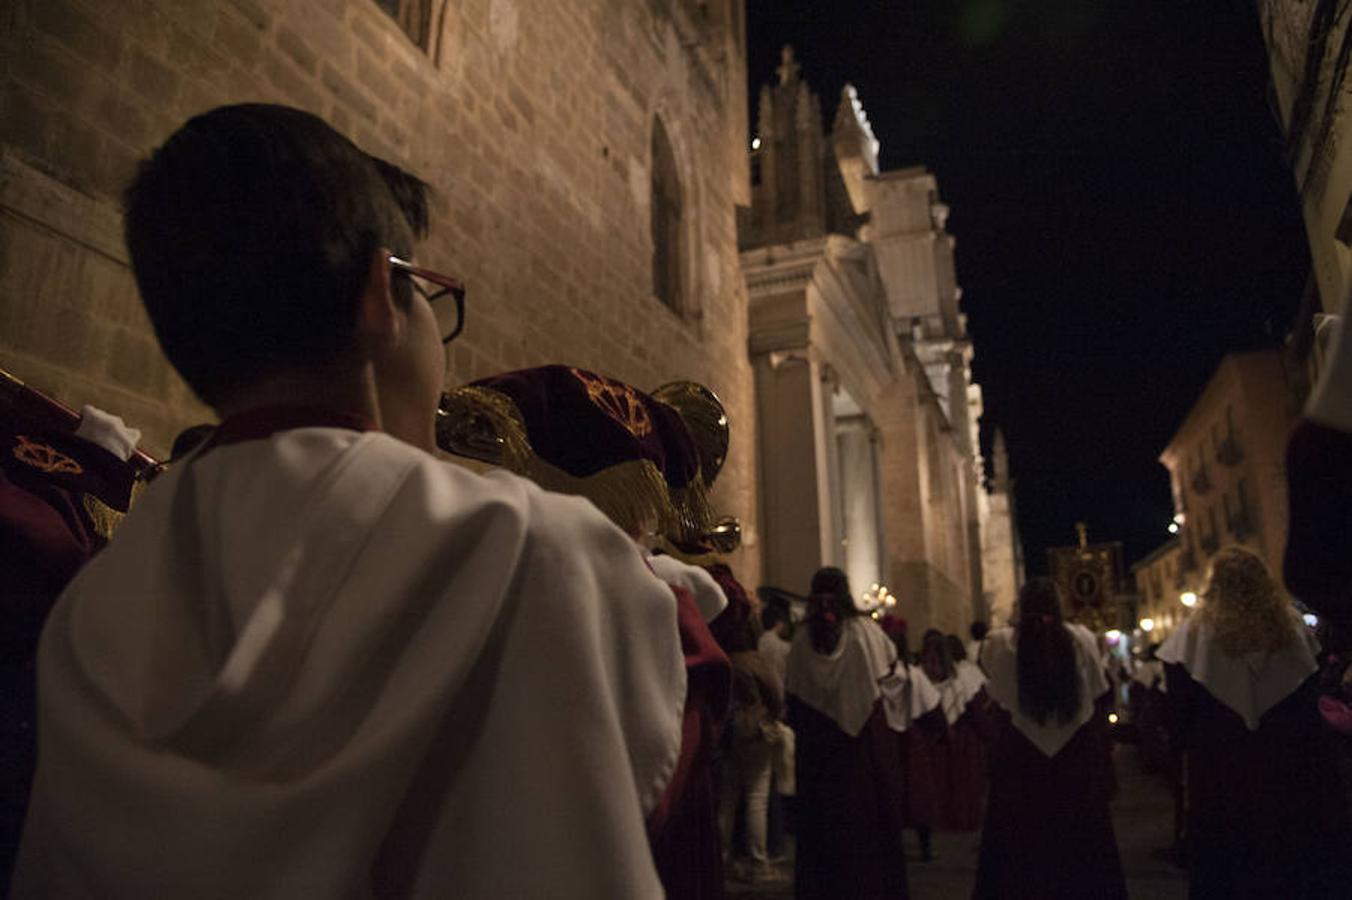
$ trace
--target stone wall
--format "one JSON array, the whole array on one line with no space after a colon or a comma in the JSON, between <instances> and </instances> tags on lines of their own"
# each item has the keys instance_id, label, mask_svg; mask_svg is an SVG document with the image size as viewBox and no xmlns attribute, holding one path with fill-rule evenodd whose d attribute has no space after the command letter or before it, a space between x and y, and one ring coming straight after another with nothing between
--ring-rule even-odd
<instances>
[{"instance_id":1,"label":"stone wall","mask_svg":"<svg viewBox=\"0 0 1352 900\"><path fill-rule=\"evenodd\" d=\"M645 388L679 377L706 381L725 399L733 426L732 452L714 493L720 510L740 516L755 544L753 387L746 352L746 300L736 251L735 202L746 195L744 64L741 3L736 0L470 0L434 3L429 47L415 46L373 0L10 0L0 19L0 364L73 405L93 401L146 430L146 448L162 455L177 429L210 416L163 361L136 298L120 236L119 195L138 161L188 117L223 103L261 101L290 104L320 114L364 148L414 171L435 186L432 238L418 251L422 264L463 277L469 289L466 333L450 350L450 384L511 368L556 361L600 370ZM652 296L649 206L651 133L660 115L673 144L683 191L684 295L676 312ZM749 584L756 582L755 551L738 561Z\"/></svg>"}]
</instances>

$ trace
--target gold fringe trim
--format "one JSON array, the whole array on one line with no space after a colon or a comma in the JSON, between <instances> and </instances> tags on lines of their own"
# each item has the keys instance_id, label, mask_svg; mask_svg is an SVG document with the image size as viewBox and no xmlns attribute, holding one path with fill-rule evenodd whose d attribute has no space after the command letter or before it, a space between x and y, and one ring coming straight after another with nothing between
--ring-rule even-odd
<instances>
[{"instance_id":1,"label":"gold fringe trim","mask_svg":"<svg viewBox=\"0 0 1352 900\"><path fill-rule=\"evenodd\" d=\"M708 490L703 479L702 472L697 471L687 487L671 491L671 503L677 515L676 530L662 532L675 540L691 540L699 538L712 528L715 520L715 513L711 505Z\"/></svg>"},{"instance_id":2,"label":"gold fringe trim","mask_svg":"<svg viewBox=\"0 0 1352 900\"><path fill-rule=\"evenodd\" d=\"M439 444L449 452L499 465L524 475L534 457L529 444L525 425L516 407L507 396L492 390L475 386L466 386L444 395L440 410L443 419L438 423ZM486 441L492 441L494 446L487 446Z\"/></svg>"},{"instance_id":3,"label":"gold fringe trim","mask_svg":"<svg viewBox=\"0 0 1352 900\"><path fill-rule=\"evenodd\" d=\"M686 564L704 567L724 560L725 556L715 551L711 551L697 554L691 554L681 550L666 535L659 535L654 547L660 549L666 554Z\"/></svg>"},{"instance_id":4,"label":"gold fringe trim","mask_svg":"<svg viewBox=\"0 0 1352 900\"><path fill-rule=\"evenodd\" d=\"M92 524L96 533L105 540L110 540L126 514L116 510L109 506L92 494L84 493L82 497L83 505L90 518Z\"/></svg>"},{"instance_id":5,"label":"gold fringe trim","mask_svg":"<svg viewBox=\"0 0 1352 900\"><path fill-rule=\"evenodd\" d=\"M679 522L679 515L671 504L665 479L656 465L649 460L635 460L621 463L586 477L574 476L535 456L528 470L519 473L552 491L585 497L620 527L630 533L636 533L651 525L663 534Z\"/></svg>"},{"instance_id":6,"label":"gold fringe trim","mask_svg":"<svg viewBox=\"0 0 1352 900\"><path fill-rule=\"evenodd\" d=\"M484 387L467 386L446 394L441 407L445 417L440 432L442 447L449 452L493 463L528 478L550 491L586 497L623 530L635 532L650 524L661 530L677 528L682 517L674 508L661 472L650 460L628 461L586 477L574 476L540 458L530 447L526 427L514 403L505 395Z\"/></svg>"}]
</instances>

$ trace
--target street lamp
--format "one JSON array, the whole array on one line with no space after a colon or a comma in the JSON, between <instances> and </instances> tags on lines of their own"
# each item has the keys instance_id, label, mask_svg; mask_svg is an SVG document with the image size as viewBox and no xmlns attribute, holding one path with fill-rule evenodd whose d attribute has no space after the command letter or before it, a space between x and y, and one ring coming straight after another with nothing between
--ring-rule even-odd
<instances>
[{"instance_id":1,"label":"street lamp","mask_svg":"<svg viewBox=\"0 0 1352 900\"><path fill-rule=\"evenodd\" d=\"M1185 607L1192 608L1196 606L1198 599L1196 593L1189 591L1180 594L1180 601Z\"/></svg>"},{"instance_id":2,"label":"street lamp","mask_svg":"<svg viewBox=\"0 0 1352 900\"><path fill-rule=\"evenodd\" d=\"M1155 622L1153 618L1146 617L1140 620L1139 625L1140 629L1144 632L1151 632L1155 627Z\"/></svg>"}]
</instances>

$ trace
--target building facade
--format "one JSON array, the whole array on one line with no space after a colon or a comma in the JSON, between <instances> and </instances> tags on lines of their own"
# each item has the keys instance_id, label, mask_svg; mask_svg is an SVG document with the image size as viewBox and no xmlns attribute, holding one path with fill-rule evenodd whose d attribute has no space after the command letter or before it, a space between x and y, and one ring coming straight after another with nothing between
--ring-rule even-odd
<instances>
[{"instance_id":1,"label":"building facade","mask_svg":"<svg viewBox=\"0 0 1352 900\"><path fill-rule=\"evenodd\" d=\"M1258 10L1270 61L1272 106L1286 139L1286 151L1300 197L1313 263L1313 294L1310 312L1332 314L1342 311L1352 287L1352 130L1349 106L1352 101L1352 81L1347 80L1352 41L1352 17L1345 4L1334 0L1258 0Z\"/></svg>"},{"instance_id":2,"label":"building facade","mask_svg":"<svg viewBox=\"0 0 1352 900\"><path fill-rule=\"evenodd\" d=\"M646 389L681 377L708 383L726 403L733 430L731 453L713 493L718 509L741 517L750 540L735 564L751 584L757 583L754 390L747 348L746 293L738 255L735 208L749 201L743 4L738 0L599 0L583 3L542 0L231 0L185 3L174 0L13 0L0 11L0 245L0 365L72 405L94 403L144 430L146 449L163 456L178 429L211 417L164 361L138 301L121 236L119 197L138 161L189 117L224 103L263 101L288 104L319 114L365 149L413 171L435 187L432 236L418 251L421 264L462 277L469 290L466 332L450 349L450 384L527 365L560 362L596 369Z\"/></svg>"},{"instance_id":3,"label":"building facade","mask_svg":"<svg viewBox=\"0 0 1352 900\"><path fill-rule=\"evenodd\" d=\"M1145 641L1149 643L1161 642L1196 606L1198 593L1197 571L1187 572L1181 564L1182 549L1179 539L1171 539L1132 566L1138 600L1133 628L1142 628L1141 622L1150 627L1142 632Z\"/></svg>"},{"instance_id":4,"label":"building facade","mask_svg":"<svg viewBox=\"0 0 1352 900\"><path fill-rule=\"evenodd\" d=\"M1025 579L1025 564L1022 542L1018 531L1014 484L1010 472L1008 455L1002 431L995 429L992 448L993 473L984 490L978 492L982 547L982 584L985 601L985 612L992 627L1001 627L1012 620L1018 592Z\"/></svg>"},{"instance_id":5,"label":"building facade","mask_svg":"<svg viewBox=\"0 0 1352 900\"><path fill-rule=\"evenodd\" d=\"M970 379L971 351L954 271L953 246L935 177L923 168L884 172L878 166L879 144L853 88L846 86L827 134L819 100L786 47L775 84L761 89L753 147L751 205L740 213L739 237L749 297L749 343L758 409L764 581L800 592L819 565L842 566L858 592L881 583L897 596L913 631L931 627L961 633L973 617L984 617L982 511L977 425L981 391Z\"/></svg>"},{"instance_id":6,"label":"building facade","mask_svg":"<svg viewBox=\"0 0 1352 900\"><path fill-rule=\"evenodd\" d=\"M1209 558L1224 545L1244 546L1262 556L1275 576L1280 577L1288 520L1284 447L1297 413L1278 351L1264 350L1226 355L1159 459L1169 473L1176 520L1181 526L1172 587L1175 594L1200 591Z\"/></svg>"}]
</instances>

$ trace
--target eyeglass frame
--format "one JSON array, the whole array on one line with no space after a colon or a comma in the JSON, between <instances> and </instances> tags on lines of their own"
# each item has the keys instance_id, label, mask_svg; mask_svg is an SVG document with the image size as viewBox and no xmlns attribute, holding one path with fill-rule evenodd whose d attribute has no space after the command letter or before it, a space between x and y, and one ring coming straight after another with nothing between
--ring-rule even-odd
<instances>
[{"instance_id":1,"label":"eyeglass frame","mask_svg":"<svg viewBox=\"0 0 1352 900\"><path fill-rule=\"evenodd\" d=\"M442 338L443 345L447 345L462 333L465 325L465 307L466 289L463 283L457 279L434 271L416 266L394 255L388 255L387 260L393 271L416 277L441 287L441 291L429 294L414 282L413 285L429 304L449 294L455 300L457 313L457 323L455 329L448 335Z\"/></svg>"}]
</instances>

